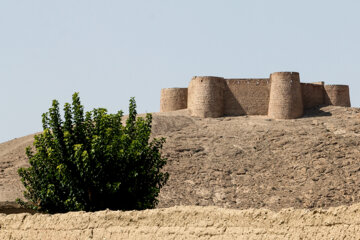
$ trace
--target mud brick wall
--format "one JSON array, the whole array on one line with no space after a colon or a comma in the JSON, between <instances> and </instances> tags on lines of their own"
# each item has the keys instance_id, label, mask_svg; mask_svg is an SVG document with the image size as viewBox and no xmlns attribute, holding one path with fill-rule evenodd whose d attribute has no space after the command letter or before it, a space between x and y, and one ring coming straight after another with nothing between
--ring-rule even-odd
<instances>
[{"instance_id":1,"label":"mud brick wall","mask_svg":"<svg viewBox=\"0 0 360 240\"><path fill-rule=\"evenodd\" d=\"M312 82L309 84L323 85L324 85L324 81L320 81L316 82Z\"/></svg>"},{"instance_id":2,"label":"mud brick wall","mask_svg":"<svg viewBox=\"0 0 360 240\"><path fill-rule=\"evenodd\" d=\"M311 108L319 105L324 104L324 86L319 84L313 83L301 83L301 89L302 93L303 103L305 109Z\"/></svg>"},{"instance_id":3,"label":"mud brick wall","mask_svg":"<svg viewBox=\"0 0 360 240\"><path fill-rule=\"evenodd\" d=\"M119 211L75 212L51 215L45 214L14 214L8 215L0 214L0 239L49 239L53 240L74 239L145 239L233 239L319 239L359 239L360 225L360 204L355 204L351 206L342 206L335 208L310 210L304 209L286 209L276 212L264 209L249 209L245 210L223 209L215 207L183 206L178 206L170 208L153 209L142 211Z\"/></svg>"},{"instance_id":4,"label":"mud brick wall","mask_svg":"<svg viewBox=\"0 0 360 240\"><path fill-rule=\"evenodd\" d=\"M267 115L268 111L268 107L270 91L270 79L226 79L226 86L224 94L224 115L230 116L233 115Z\"/></svg>"},{"instance_id":5,"label":"mud brick wall","mask_svg":"<svg viewBox=\"0 0 360 240\"><path fill-rule=\"evenodd\" d=\"M162 112L174 111L187 108L191 116L200 117L214 117L248 115L267 115L271 118L278 119L294 119L302 116L305 109L311 108L323 104L350 107L349 85L324 85L324 82L304 83L300 83L300 77L298 72L274 72L269 78L251 79L225 79L221 77L203 76L193 77L188 88L177 88L163 89L161 93L160 110Z\"/></svg>"}]
</instances>

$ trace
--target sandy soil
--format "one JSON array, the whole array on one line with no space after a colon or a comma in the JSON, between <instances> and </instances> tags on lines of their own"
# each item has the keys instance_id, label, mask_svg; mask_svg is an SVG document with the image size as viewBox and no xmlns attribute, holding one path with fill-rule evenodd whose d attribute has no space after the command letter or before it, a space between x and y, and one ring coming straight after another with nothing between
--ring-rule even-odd
<instances>
[{"instance_id":1,"label":"sandy soil","mask_svg":"<svg viewBox=\"0 0 360 240\"><path fill-rule=\"evenodd\" d=\"M171 113L154 113L153 136L168 138L162 153L169 159L165 170L171 174L168 183L161 191L159 207L186 205L215 206L240 209L255 208L265 208L275 210L288 207L301 208L327 207L352 204L360 201L360 108L323 107L309 111L304 118L293 120L271 120L263 116L212 118L205 119L189 117L185 110ZM28 165L24 148L32 143L33 135L31 135L0 144L0 202L11 201L22 196L23 189L17 174L17 168Z\"/></svg>"},{"instance_id":2,"label":"sandy soil","mask_svg":"<svg viewBox=\"0 0 360 240\"><path fill-rule=\"evenodd\" d=\"M170 180L161 193L159 207L168 207L180 205L194 205L207 206L212 205L229 208L245 209L250 208L265 208L275 210L288 207L301 208L327 207L352 204L360 201L360 110L355 108L325 107L307 112L304 118L293 120L271 120L265 117L232 117L209 119L192 118L184 116L157 115L154 124L154 135L167 137L167 143L164 147L164 154L170 159L166 169L170 174Z\"/></svg>"},{"instance_id":3,"label":"sandy soil","mask_svg":"<svg viewBox=\"0 0 360 240\"><path fill-rule=\"evenodd\" d=\"M14 201L17 197L22 197L22 193L24 189L22 184L17 173L17 169L28 165L28 161L25 152L25 147L32 145L35 134L19 138L0 144L0 202L9 201Z\"/></svg>"},{"instance_id":4,"label":"sandy soil","mask_svg":"<svg viewBox=\"0 0 360 240\"><path fill-rule=\"evenodd\" d=\"M265 208L270 210L259 210L262 219L264 211L276 218L277 214L289 212L287 219L294 225L271 226L260 220L254 226L250 216L249 221L231 228L232 220L220 220L227 229L237 229L237 234L246 232L259 233L258 240L266 231L266 239L276 238L281 236L285 238L300 238L299 229L312 237L316 228L320 234L329 234L330 229L338 234L345 233L349 236L355 236L353 231L358 230L358 222L346 222L347 213L355 219L360 219L359 203L360 197L360 109L328 106L308 111L305 117L294 120L272 120L262 116L248 116L207 119L189 117L186 110L169 113L154 113L153 136L168 138L162 153L169 159L165 170L171 174L168 183L161 191L158 208L150 213L160 215L162 219L156 226L145 224L143 229L135 223L125 230L127 234L146 234L168 234L182 238L193 237L200 231L200 236L206 239L225 235L206 235L204 226L197 225L200 219L211 218L213 213L239 214L244 217L258 210L237 211L233 209L256 209ZM0 144L0 202L11 201L0 206L0 212L17 212L16 207L11 211L11 202L17 197L21 197L23 189L16 173L17 168L27 165L24 148L32 143L33 135ZM337 220L327 225L325 218L316 225L320 215L328 216L326 210L308 212L318 207L325 208L343 206L335 210L340 213L333 216ZM188 227L180 223L192 211L203 211ZM173 229L167 228L166 221L176 221L171 214L180 218L179 222ZM7 234L9 228L2 224L0 234ZM151 212L145 211L144 213L136 212L135 216L143 216L146 220L146 214ZM308 220L298 219L301 214L305 214ZM287 227L292 230L288 232L294 235L284 235ZM255 235L244 235L246 239L256 238ZM79 229L79 235L83 230L96 232L86 228ZM159 213L168 212L169 219ZM194 206L215 206L203 208L194 208ZM300 210L280 210L289 207ZM120 213L131 216L135 213ZM21 218L17 224L23 226ZM64 227L63 234L69 234ZM355 209L354 212L348 213L349 209ZM210 224L208 231L213 231ZM86 220L90 215L84 214ZM17 216L9 215L7 219ZM320 239L322 235L315 235ZM220 229L215 228L214 233Z\"/></svg>"}]
</instances>

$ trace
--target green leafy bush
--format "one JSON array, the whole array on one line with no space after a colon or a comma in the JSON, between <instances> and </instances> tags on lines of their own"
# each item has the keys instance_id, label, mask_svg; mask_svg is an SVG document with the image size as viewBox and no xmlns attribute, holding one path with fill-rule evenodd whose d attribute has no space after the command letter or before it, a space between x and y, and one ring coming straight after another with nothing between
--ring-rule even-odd
<instances>
[{"instance_id":1,"label":"green leafy bush","mask_svg":"<svg viewBox=\"0 0 360 240\"><path fill-rule=\"evenodd\" d=\"M166 159L161 157L161 151L165 139L150 139L152 118L152 114L147 114L145 118L137 117L135 98L130 98L129 113L125 126L121 123L123 114L120 110L117 114L108 114L106 109L101 108L85 113L77 92L72 97L72 105L66 103L64 107L64 120L61 119L58 101L54 100L49 112L42 115L43 132L35 137L33 152L29 146L26 151L30 164L30 168L20 168L18 172L26 189L24 196L28 201L16 200L23 206L44 212L52 213L84 210L85 211L93 211L105 209L123 210L155 208L160 188L167 182L168 174L160 171L166 163Z\"/></svg>"}]
</instances>

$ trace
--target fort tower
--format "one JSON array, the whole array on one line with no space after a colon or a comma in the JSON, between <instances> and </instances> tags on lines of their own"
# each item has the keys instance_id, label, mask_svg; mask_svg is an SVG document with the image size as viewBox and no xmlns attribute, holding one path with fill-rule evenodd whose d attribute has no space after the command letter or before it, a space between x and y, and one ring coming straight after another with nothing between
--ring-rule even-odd
<instances>
[{"instance_id":1,"label":"fort tower","mask_svg":"<svg viewBox=\"0 0 360 240\"><path fill-rule=\"evenodd\" d=\"M186 88L165 88L161 90L160 111L161 112L165 112L174 111L182 109L186 109L187 107L188 89Z\"/></svg>"},{"instance_id":2,"label":"fort tower","mask_svg":"<svg viewBox=\"0 0 360 240\"><path fill-rule=\"evenodd\" d=\"M224 98L224 90L226 85L224 78L208 76L202 77L193 77L189 85L188 92L188 107L189 111L192 116L201 117L220 117L224 115L224 110L223 106Z\"/></svg>"},{"instance_id":3,"label":"fort tower","mask_svg":"<svg viewBox=\"0 0 360 240\"><path fill-rule=\"evenodd\" d=\"M295 72L277 72L270 75L270 85L271 83L270 94L268 116L275 119L293 119L299 117L303 115L303 103L301 89L299 73Z\"/></svg>"},{"instance_id":4,"label":"fort tower","mask_svg":"<svg viewBox=\"0 0 360 240\"><path fill-rule=\"evenodd\" d=\"M349 87L346 85L326 85L324 86L325 90L325 98L324 100L326 105L347 106L351 106L349 92Z\"/></svg>"}]
</instances>

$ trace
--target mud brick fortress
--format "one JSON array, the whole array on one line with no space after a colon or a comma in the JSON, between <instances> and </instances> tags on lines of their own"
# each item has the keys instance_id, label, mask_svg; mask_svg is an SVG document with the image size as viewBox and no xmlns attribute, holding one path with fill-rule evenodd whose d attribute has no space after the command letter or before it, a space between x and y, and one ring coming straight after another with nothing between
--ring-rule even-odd
<instances>
[{"instance_id":1,"label":"mud brick fortress","mask_svg":"<svg viewBox=\"0 0 360 240\"><path fill-rule=\"evenodd\" d=\"M271 118L278 119L294 119L302 116L305 110L320 105L330 105L350 107L349 87L346 85L325 85L324 82L308 83L300 83L300 77L298 72L275 72L270 75L270 78L252 79L226 79L219 77L205 76L201 77L197 76L192 78L188 88L167 88L161 90L160 111L165 112L173 111L188 108L190 115L197 117L216 117L229 116L252 115L267 115Z\"/></svg>"}]
</instances>

